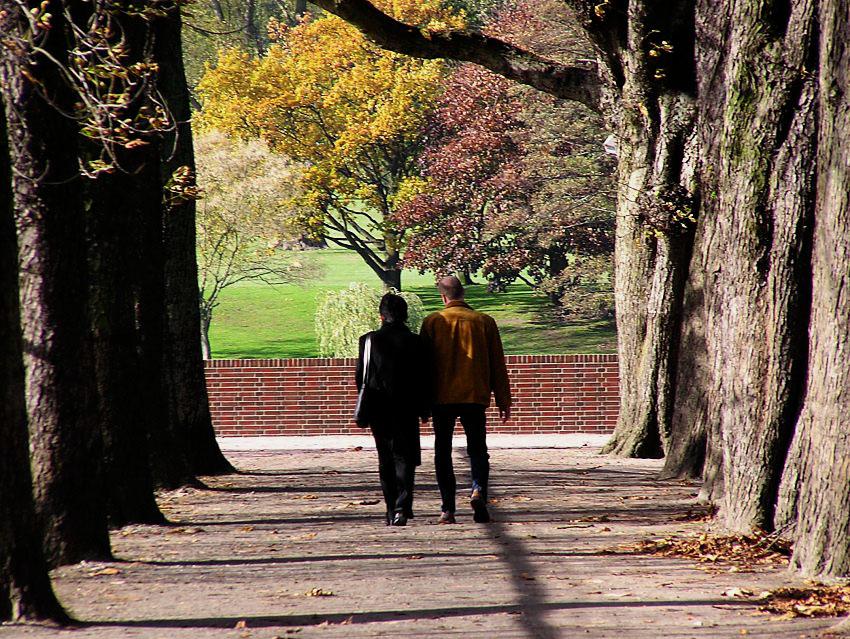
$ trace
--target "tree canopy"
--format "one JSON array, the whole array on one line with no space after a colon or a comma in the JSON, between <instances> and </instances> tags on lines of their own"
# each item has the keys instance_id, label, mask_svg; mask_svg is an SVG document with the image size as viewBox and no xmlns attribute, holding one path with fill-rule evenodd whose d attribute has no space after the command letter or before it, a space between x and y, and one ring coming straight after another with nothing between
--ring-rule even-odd
<instances>
[{"instance_id":1,"label":"tree canopy","mask_svg":"<svg viewBox=\"0 0 850 639\"><path fill-rule=\"evenodd\" d=\"M397 268L403 235L391 219L396 197L405 180L416 174L415 158L422 143L423 124L437 94L444 64L436 61L421 61L387 52L368 42L358 31L337 17L327 16L292 27L278 24L277 42L259 59L235 50L222 52L216 65L208 70L198 87L204 108L197 121L203 127L246 138L263 137L273 150L305 164L297 203L303 214L302 223L331 242L357 252L386 284L398 287L400 274ZM464 17L441 8L440 2L393 2L392 10L427 29L460 28Z\"/></svg>"}]
</instances>

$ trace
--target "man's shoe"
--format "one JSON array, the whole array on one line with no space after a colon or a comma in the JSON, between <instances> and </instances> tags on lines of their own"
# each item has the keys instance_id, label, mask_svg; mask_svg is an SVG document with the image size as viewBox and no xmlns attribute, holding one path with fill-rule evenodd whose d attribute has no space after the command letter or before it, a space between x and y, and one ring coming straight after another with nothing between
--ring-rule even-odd
<instances>
[{"instance_id":1,"label":"man's shoe","mask_svg":"<svg viewBox=\"0 0 850 639\"><path fill-rule=\"evenodd\" d=\"M457 524L454 513L444 511L441 514L438 521L438 524Z\"/></svg>"},{"instance_id":2,"label":"man's shoe","mask_svg":"<svg viewBox=\"0 0 850 639\"><path fill-rule=\"evenodd\" d=\"M480 488L475 488L472 493L470 503L473 510L473 520L477 523L487 523L491 521L489 513L486 504L486 499L482 494Z\"/></svg>"},{"instance_id":3,"label":"man's shoe","mask_svg":"<svg viewBox=\"0 0 850 639\"><path fill-rule=\"evenodd\" d=\"M405 509L403 512L404 516L409 520L414 518L414 514L412 510L413 509Z\"/></svg>"},{"instance_id":4,"label":"man's shoe","mask_svg":"<svg viewBox=\"0 0 850 639\"><path fill-rule=\"evenodd\" d=\"M391 526L406 526L407 522L406 516L402 513L396 513L391 523Z\"/></svg>"}]
</instances>

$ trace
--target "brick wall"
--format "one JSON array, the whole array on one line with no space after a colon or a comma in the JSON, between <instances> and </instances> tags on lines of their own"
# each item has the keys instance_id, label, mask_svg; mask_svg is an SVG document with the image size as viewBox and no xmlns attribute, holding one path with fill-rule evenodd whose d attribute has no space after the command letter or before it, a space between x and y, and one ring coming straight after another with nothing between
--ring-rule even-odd
<instances>
[{"instance_id":1,"label":"brick wall","mask_svg":"<svg viewBox=\"0 0 850 639\"><path fill-rule=\"evenodd\" d=\"M355 359L310 358L302 359L213 360L206 362L206 375L214 426L219 436L258 436L364 434L350 419L357 396L353 376ZM514 416L506 426L499 421L494 406L490 411L489 432L521 434L582 433L610 433L616 423L618 407L618 367L616 354L593 355L534 355L508 356L507 361L514 400Z\"/></svg>"}]
</instances>

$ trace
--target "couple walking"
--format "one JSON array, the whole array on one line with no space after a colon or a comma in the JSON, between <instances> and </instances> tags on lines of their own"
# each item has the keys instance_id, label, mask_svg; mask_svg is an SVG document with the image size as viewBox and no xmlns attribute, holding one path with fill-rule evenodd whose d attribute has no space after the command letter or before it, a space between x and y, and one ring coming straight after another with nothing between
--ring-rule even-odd
<instances>
[{"instance_id":1,"label":"couple walking","mask_svg":"<svg viewBox=\"0 0 850 639\"><path fill-rule=\"evenodd\" d=\"M511 397L501 338L494 320L487 315L474 311L464 300L464 289L457 277L441 278L437 285L445 308L428 316L424 321L419 336L407 328L407 303L399 296L387 293L380 302L381 328L361 337L356 377L358 390L369 391L370 399L368 409L358 422L371 428L378 452L380 480L386 504L388 525L404 526L413 515L412 507L415 467L421 463L420 426L433 417L436 474L442 501L439 523L455 524L456 484L452 460L452 440L455 423L459 419L465 431L472 478L471 504L474 521L484 523L490 520L486 504L489 475L489 457L486 441L486 411L492 391L503 422L510 418Z\"/></svg>"}]
</instances>

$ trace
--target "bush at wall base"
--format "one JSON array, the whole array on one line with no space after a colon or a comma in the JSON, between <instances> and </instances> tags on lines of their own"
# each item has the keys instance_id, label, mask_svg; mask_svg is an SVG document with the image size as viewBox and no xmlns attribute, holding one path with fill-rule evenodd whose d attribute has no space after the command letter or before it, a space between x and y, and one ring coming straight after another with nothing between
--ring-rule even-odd
<instances>
[{"instance_id":1,"label":"bush at wall base","mask_svg":"<svg viewBox=\"0 0 850 639\"><path fill-rule=\"evenodd\" d=\"M362 283L351 283L348 289L327 293L319 298L315 319L315 326L320 356L341 357L356 357L358 353L358 340L361 335L380 326L379 303L385 291L374 289ZM418 332L425 315L423 303L416 294L405 292L392 291L407 300L409 314L408 325L413 332Z\"/></svg>"}]
</instances>

